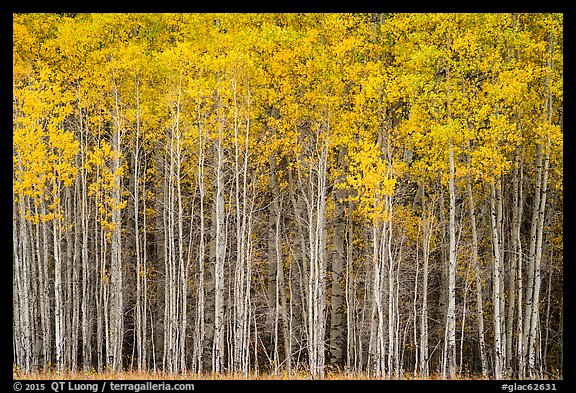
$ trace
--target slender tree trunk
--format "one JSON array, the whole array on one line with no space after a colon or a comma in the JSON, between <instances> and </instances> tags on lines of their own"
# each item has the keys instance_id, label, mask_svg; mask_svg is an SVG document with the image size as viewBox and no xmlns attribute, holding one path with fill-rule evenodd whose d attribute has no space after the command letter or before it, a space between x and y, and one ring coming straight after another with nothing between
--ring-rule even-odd
<instances>
[{"instance_id":1,"label":"slender tree trunk","mask_svg":"<svg viewBox=\"0 0 576 393\"><path fill-rule=\"evenodd\" d=\"M467 189L471 231L472 241L472 256L475 272L475 284L476 306L476 318L479 341L480 356L482 369L482 376L487 379L488 376L488 364L486 350L486 346L484 324L483 297L482 284L482 272L478 255L478 238L476 224L476 214L471 182L470 177L467 177Z\"/></svg>"},{"instance_id":2,"label":"slender tree trunk","mask_svg":"<svg viewBox=\"0 0 576 393\"><path fill-rule=\"evenodd\" d=\"M277 315L279 310L278 303L279 290L277 281L278 275L278 253L276 248L277 244L276 233L277 235L276 224L278 220L277 214L280 214L279 207L276 161L275 157L272 153L269 158L270 173L269 186L272 198L270 205L270 213L268 216L268 239L267 286L268 311L266 315L266 325L271 333L268 352L273 352L275 357L277 354L277 345L278 319ZM279 360L277 356L274 359L276 372Z\"/></svg>"},{"instance_id":3,"label":"slender tree trunk","mask_svg":"<svg viewBox=\"0 0 576 393\"><path fill-rule=\"evenodd\" d=\"M506 330L506 297L505 292L506 286L505 279L506 275L505 256L505 252L504 245L505 241L504 232L505 230L503 218L503 192L504 185L502 177L499 178L496 190L496 228L498 236L500 251L499 250L500 262L500 273L499 277L500 281L499 285L500 295L500 319L502 336L501 337L502 365L502 370L505 378L508 374L506 366L508 362L506 355L507 339Z\"/></svg>"},{"instance_id":4,"label":"slender tree trunk","mask_svg":"<svg viewBox=\"0 0 576 393\"><path fill-rule=\"evenodd\" d=\"M382 235L383 243L381 248L382 256L382 263L387 265L387 278L388 280L386 289L388 294L388 304L387 320L388 324L387 328L388 338L387 361L388 373L388 377L392 378L392 372L397 379L398 370L395 366L395 361L397 357L397 329L396 325L397 313L397 299L395 295L396 291L395 278L396 261L391 256L391 250L392 244L391 240L392 230L392 223L390 220ZM386 208L387 212L391 212L391 205L386 196Z\"/></svg>"},{"instance_id":5,"label":"slender tree trunk","mask_svg":"<svg viewBox=\"0 0 576 393\"><path fill-rule=\"evenodd\" d=\"M53 354L52 337L52 319L49 312L52 308L52 304L50 295L49 260L49 248L48 225L44 220L41 222L42 238L42 250L43 248L42 258L41 287L42 285L41 303L44 304L44 310L42 310L44 323L43 324L44 345L45 363L53 363L52 352ZM46 217L45 203L41 201L40 208L40 213L42 217Z\"/></svg>"},{"instance_id":6,"label":"slender tree trunk","mask_svg":"<svg viewBox=\"0 0 576 393\"><path fill-rule=\"evenodd\" d=\"M114 184L111 193L111 198L115 206L112 207L112 223L113 227L111 245L110 286L111 302L110 306L111 334L112 352L108 354L108 363L114 371L119 371L122 367L122 354L124 330L123 293L122 258L122 249L121 232L122 228L121 215L121 174L120 176L121 138L122 133L121 124L118 91L116 84L114 75L113 74L114 82L115 116L115 131L112 137L112 143L113 157L111 161L111 172L114 177Z\"/></svg>"},{"instance_id":7,"label":"slender tree trunk","mask_svg":"<svg viewBox=\"0 0 576 393\"><path fill-rule=\"evenodd\" d=\"M98 225L99 219L94 219L94 244L95 242L94 252L96 268L96 287L97 291L96 300L96 335L97 357L97 367L99 372L103 371L104 363L104 355L103 351L104 341L103 322L104 314L106 313L104 305L103 296L105 282L104 281L105 276L104 259L102 258L101 243L100 241L101 235L98 229ZM100 212L98 207L99 201L98 195L95 196L94 203L94 211L98 218L101 218L102 213Z\"/></svg>"},{"instance_id":8,"label":"slender tree trunk","mask_svg":"<svg viewBox=\"0 0 576 393\"><path fill-rule=\"evenodd\" d=\"M526 323L530 323L529 329L528 342L528 369L530 378L537 378L539 376L536 370L536 332L539 321L540 287L541 287L541 264L543 248L543 237L547 195L549 169L551 145L550 135L546 135L544 164L542 169L542 153L543 144L538 144L538 156L537 179L538 183L535 191L540 194L540 198L535 198L539 203L535 203L532 220L533 218L531 233L533 236L532 229L535 229L535 238L534 253L530 253L533 257L534 270L533 285L533 292L531 301L531 307ZM544 112L549 127L552 125L552 115L553 111L552 102L552 93L550 87L550 74L554 68L554 63L552 55L553 51L554 37L552 29L549 33L548 48L547 71L545 79L545 93Z\"/></svg>"},{"instance_id":9,"label":"slender tree trunk","mask_svg":"<svg viewBox=\"0 0 576 393\"><path fill-rule=\"evenodd\" d=\"M284 350L284 360L282 360L289 375L292 373L292 362L290 338L291 333L288 327L289 323L286 294L286 286L281 246L281 234L280 230L281 220L281 210L277 177L277 168L275 156L270 156L269 160L270 166L270 187L272 195L270 222L271 225L270 230L274 229L274 234L269 233L273 240L273 246L271 250L269 245L269 261L272 260L269 266L268 274L275 272L274 282L276 283L274 293L276 316L277 321L281 316L282 322L282 331ZM276 368L279 364L279 359L276 359ZM277 331L277 325L274 330Z\"/></svg>"},{"instance_id":10,"label":"slender tree trunk","mask_svg":"<svg viewBox=\"0 0 576 393\"><path fill-rule=\"evenodd\" d=\"M13 313L13 363L19 367L22 367L23 359L22 331L20 317L23 314L20 306L21 291L20 272L20 249L18 230L18 222L16 209L16 205L13 205L13 227L12 231L13 239L13 297L12 301Z\"/></svg>"},{"instance_id":11,"label":"slender tree trunk","mask_svg":"<svg viewBox=\"0 0 576 393\"><path fill-rule=\"evenodd\" d=\"M177 209L173 209L177 211L177 231L178 235L177 239L178 243L177 247L178 251L177 258L178 274L177 278L178 286L175 290L177 294L175 301L176 314L174 317L176 325L176 340L175 344L177 349L174 354L176 366L174 372L185 372L186 337L187 323L187 303L188 290L187 286L188 278L188 267L184 259L184 211L182 198L181 171L183 155L182 148L182 134L180 124L182 81L182 75L181 73L178 88L178 100L176 104L175 124L174 127L176 143L175 150L175 171L174 176L176 184L176 193Z\"/></svg>"},{"instance_id":12,"label":"slender tree trunk","mask_svg":"<svg viewBox=\"0 0 576 393\"><path fill-rule=\"evenodd\" d=\"M199 376L202 372L203 354L205 335L205 320L204 316L205 302L204 298L205 294L205 285L204 281L205 271L205 231L204 208L204 202L206 190L205 187L204 161L205 137L200 110L200 101L198 101L197 112L197 117L199 133L199 138L198 147L199 151L198 156L198 167L197 171L199 195L200 199L199 204L199 218L200 222L198 252L198 276L196 321L195 330L195 346L193 360L193 369Z\"/></svg>"},{"instance_id":13,"label":"slender tree trunk","mask_svg":"<svg viewBox=\"0 0 576 393\"><path fill-rule=\"evenodd\" d=\"M495 379L502 379L504 376L504 350L502 340L502 322L501 285L502 263L500 243L500 239L497 220L497 215L495 181L494 179L491 184L491 194L490 201L491 211L490 215L491 219L491 230L494 260L493 279L493 305L494 313L493 317L494 329L495 351Z\"/></svg>"},{"instance_id":14,"label":"slender tree trunk","mask_svg":"<svg viewBox=\"0 0 576 393\"><path fill-rule=\"evenodd\" d=\"M71 197L73 226L74 232L73 251L73 256L71 269L72 271L72 292L71 296L72 314L71 351L71 363L70 367L73 371L78 369L78 346L81 332L80 321L81 302L80 299L80 282L81 264L82 262L80 253L81 249L81 225L80 221L81 215L80 203L78 196L80 195L79 188L79 177L77 177L75 183L74 198Z\"/></svg>"},{"instance_id":15,"label":"slender tree trunk","mask_svg":"<svg viewBox=\"0 0 576 393\"><path fill-rule=\"evenodd\" d=\"M373 251L373 255L371 263L373 267L371 296L372 300L370 328L370 336L368 354L369 358L368 365L368 372L373 371L376 377L383 378L387 377L386 370L386 351L385 336L387 331L383 300L384 287L386 253L387 233L387 221L380 223L374 222L372 225ZM386 289L391 293L390 287ZM390 324L390 316L388 316L388 321ZM388 370L392 370L389 365ZM389 336L388 339L394 339Z\"/></svg>"},{"instance_id":16,"label":"slender tree trunk","mask_svg":"<svg viewBox=\"0 0 576 393\"><path fill-rule=\"evenodd\" d=\"M538 211L538 221L536 245L536 252L534 265L534 285L532 305L530 320L530 329L528 346L528 367L530 378L536 378L540 377L536 370L536 354L537 326L539 323L539 309L540 299L541 277L541 266L543 243L543 238L547 192L547 181L549 168L550 152L550 140L548 137L547 150L544 166L542 184L541 190L542 194ZM537 338L541 341L541 336Z\"/></svg>"},{"instance_id":17,"label":"slender tree trunk","mask_svg":"<svg viewBox=\"0 0 576 393\"><path fill-rule=\"evenodd\" d=\"M428 337L429 333L428 324L428 282L429 270L430 248L434 216L429 209L425 198L425 194L423 191L422 202L422 214L423 250L423 270L422 299L421 313L420 334L420 372L423 378L427 378L429 375L429 358ZM424 182L421 187L424 188Z\"/></svg>"},{"instance_id":18,"label":"slender tree trunk","mask_svg":"<svg viewBox=\"0 0 576 393\"><path fill-rule=\"evenodd\" d=\"M224 288L225 227L224 195L223 150L223 124L219 124L219 133L214 156L215 164L215 181L216 181L214 193L215 213L215 234L214 239L215 261L214 279L215 285L215 306L214 331L212 361L212 373L223 373L224 361L225 331L224 308Z\"/></svg>"},{"instance_id":19,"label":"slender tree trunk","mask_svg":"<svg viewBox=\"0 0 576 393\"><path fill-rule=\"evenodd\" d=\"M354 231L352 215L352 203L349 202L346 216L348 217L348 221L346 237L346 252L345 289L346 311L346 371L349 373L353 372L356 368L356 362L354 361L356 352L354 323L355 319L355 305L352 303L357 299L353 295L353 282L354 276L352 248Z\"/></svg>"},{"instance_id":20,"label":"slender tree trunk","mask_svg":"<svg viewBox=\"0 0 576 393\"><path fill-rule=\"evenodd\" d=\"M450 171L449 178L449 254L448 277L448 299L446 327L445 336L446 356L445 363L447 370L447 374L450 379L456 378L456 338L455 331L456 327L455 312L455 301L456 259L457 254L456 245L456 222L455 218L456 212L455 168L454 164L452 140L449 140L449 167Z\"/></svg>"},{"instance_id":21,"label":"slender tree trunk","mask_svg":"<svg viewBox=\"0 0 576 393\"><path fill-rule=\"evenodd\" d=\"M462 300L463 306L461 327L460 340L460 348L459 371L459 378L462 378L464 356L463 352L464 350L465 328L466 324L467 302L467 297L469 290L469 271L472 264L468 264L465 279L464 291L463 302Z\"/></svg>"},{"instance_id":22,"label":"slender tree trunk","mask_svg":"<svg viewBox=\"0 0 576 393\"><path fill-rule=\"evenodd\" d=\"M412 313L411 317L413 320L412 344L414 348L413 378L416 378L418 374L418 370L420 363L419 357L420 353L418 337L418 298L419 290L418 286L419 282L420 266L420 256L418 248L418 244L420 236L420 227L419 225L417 232L416 238L417 240L415 252L415 266L414 289L413 291L414 293L412 304Z\"/></svg>"},{"instance_id":23,"label":"slender tree trunk","mask_svg":"<svg viewBox=\"0 0 576 393\"><path fill-rule=\"evenodd\" d=\"M54 280L55 302L55 308L54 312L55 316L55 342L56 368L58 372L63 372L64 332L63 297L62 292L62 265L60 255L60 225L59 220L55 219L53 221L53 246L54 268Z\"/></svg>"},{"instance_id":24,"label":"slender tree trunk","mask_svg":"<svg viewBox=\"0 0 576 393\"><path fill-rule=\"evenodd\" d=\"M140 117L140 95L139 91L140 85L139 77L137 74L135 79L136 91L136 125L134 146L133 159L134 176L133 185L134 223L136 269L136 296L135 318L135 324L134 328L137 362L137 368L139 372L143 371L146 363L144 352L146 333L143 327L143 319L146 312L145 304L143 304L143 283L146 279L147 274L142 265L142 258L140 226L140 189L139 185L140 179L140 151L141 147L140 142L140 130L141 126Z\"/></svg>"},{"instance_id":25,"label":"slender tree trunk","mask_svg":"<svg viewBox=\"0 0 576 393\"><path fill-rule=\"evenodd\" d=\"M325 358L325 342L324 338L325 330L325 290L326 268L326 229L325 225L326 203L327 149L326 143L318 140L317 146L320 156L314 167L309 166L307 174L308 190L304 190L307 206L309 266L308 285L308 351L310 371L313 378L320 378L324 377ZM315 136L320 139L319 135Z\"/></svg>"},{"instance_id":26,"label":"slender tree trunk","mask_svg":"<svg viewBox=\"0 0 576 393\"><path fill-rule=\"evenodd\" d=\"M333 249L332 256L331 286L330 335L329 340L330 364L338 366L342 365L343 355L344 315L343 308L343 280L344 260L345 256L344 249L344 238L346 234L345 229L344 204L345 190L335 190L333 194L335 207L334 220L334 226L332 238ZM340 165L344 166L344 150L341 150L338 159Z\"/></svg>"},{"instance_id":27,"label":"slender tree trunk","mask_svg":"<svg viewBox=\"0 0 576 393\"><path fill-rule=\"evenodd\" d=\"M15 272L18 292L18 305L16 309L20 313L16 315L19 321L17 333L17 337L21 340L19 345L20 349L19 361L17 364L21 365L26 373L32 371L32 332L30 311L31 292L30 284L31 280L29 273L29 258L30 258L28 233L25 213L24 196L20 194L18 205L19 225L13 225L13 239L14 245L20 248L20 253L17 249L14 254L15 258ZM18 232L15 231L18 226Z\"/></svg>"},{"instance_id":28,"label":"slender tree trunk","mask_svg":"<svg viewBox=\"0 0 576 393\"><path fill-rule=\"evenodd\" d=\"M515 224L512 224L510 229L511 251L509 254L509 268L507 269L509 286L508 284L508 298L506 322L506 361L505 368L509 376L513 371L513 355L514 333L514 321L516 306L516 285L517 263L517 257L515 254L517 247L515 243L514 232L517 231L513 228ZM516 213L513 201L512 211L512 222L516 219L515 215ZM513 198L517 198L517 192L512 189ZM512 181L514 188L515 180Z\"/></svg>"}]
</instances>

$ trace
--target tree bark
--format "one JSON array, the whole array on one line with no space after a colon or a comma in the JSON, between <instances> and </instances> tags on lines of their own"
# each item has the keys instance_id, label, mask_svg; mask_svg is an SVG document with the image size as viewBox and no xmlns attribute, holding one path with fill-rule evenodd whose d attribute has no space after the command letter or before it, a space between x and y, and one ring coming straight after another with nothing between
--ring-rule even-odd
<instances>
[{"instance_id":1,"label":"tree bark","mask_svg":"<svg viewBox=\"0 0 576 393\"><path fill-rule=\"evenodd\" d=\"M456 336L455 331L456 327L455 312L455 288L457 255L456 244L456 222L455 218L456 212L455 168L454 165L452 139L449 142L449 228L449 255L448 278L448 298L446 328L445 336L447 376L451 379L455 378L456 374Z\"/></svg>"},{"instance_id":2,"label":"tree bark","mask_svg":"<svg viewBox=\"0 0 576 393\"><path fill-rule=\"evenodd\" d=\"M467 177L467 188L470 222L472 241L472 256L475 272L476 317L477 326L479 341L479 346L482 371L482 376L486 379L488 376L488 363L486 351L486 346L484 324L483 297L482 284L482 272L479 260L478 251L478 239L476 223L476 214L471 182L470 177Z\"/></svg>"}]
</instances>

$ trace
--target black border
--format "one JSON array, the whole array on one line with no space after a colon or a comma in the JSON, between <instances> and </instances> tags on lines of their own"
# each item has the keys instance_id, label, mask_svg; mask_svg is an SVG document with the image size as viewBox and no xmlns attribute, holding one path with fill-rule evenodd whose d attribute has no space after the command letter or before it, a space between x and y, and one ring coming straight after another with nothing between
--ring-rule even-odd
<instances>
[{"instance_id":1,"label":"black border","mask_svg":"<svg viewBox=\"0 0 576 393\"><path fill-rule=\"evenodd\" d=\"M0 24L6 31L2 44L7 46L4 59L7 63L11 57L10 49L12 41L12 14L23 12L153 12L237 12L241 13L260 12L420 12L556 12L564 14L564 105L564 172L572 170L570 163L576 152L572 114L574 83L572 57L575 18L570 6L576 4L575 0L515 3L495 2L485 2L478 4L464 0L459 1L419 3L415 0L399 2L369 2L358 0L345 1L339 0L314 2L299 0L281 3L272 0L253 2L196 2L192 0L184 2L157 1L152 4L123 1L108 3L97 1L70 4L62 1L50 2L10 2L7 12L3 12ZM252 391L264 391L270 393L277 385L292 390L312 391L344 388L350 390L403 392L407 390L467 393L467 389L480 389L485 392L505 392L502 386L512 384L523 385L527 391L529 384L554 384L557 391L565 391L567 386L574 386L574 372L571 362L573 344L570 306L573 294L571 287L574 270L570 246L576 238L572 224L576 218L569 200L570 182L564 181L564 238L570 241L564 243L564 356L562 380L529 381L507 380L323 380L190 380L194 385L194 392L203 392L234 389ZM12 373L12 330L6 321L4 334L0 351L2 365L0 386L9 391L16 391ZM0 185L11 185L12 157L10 145L3 141L0 145L0 157L4 165L0 175ZM7 294L1 297L6 308L5 315L12 314L12 267L11 258L2 259L10 268L10 274L4 274L5 283L0 287ZM10 193L0 191L0 207L4 210L4 228L10 228L12 211ZM4 122L6 133L9 128L8 122L12 117L11 111L10 80L5 76L2 81L5 85L3 90L6 94ZM50 384L55 380L20 381L22 388L45 385L45 392L51 392ZM102 391L105 382L93 380L77 381L63 381L73 383L82 382L98 385L98 391ZM125 380L121 381L108 381L105 392L110 390L109 382L128 383L146 383L146 380ZM157 380L170 385L186 382L175 380ZM12 244L5 246L3 250L12 252ZM11 239L11 235L5 231L3 239Z\"/></svg>"}]
</instances>

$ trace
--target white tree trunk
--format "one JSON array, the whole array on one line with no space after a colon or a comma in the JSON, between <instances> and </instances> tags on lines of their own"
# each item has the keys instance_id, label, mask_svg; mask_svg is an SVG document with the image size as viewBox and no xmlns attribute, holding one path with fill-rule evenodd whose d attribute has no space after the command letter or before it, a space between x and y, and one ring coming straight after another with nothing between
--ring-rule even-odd
<instances>
[{"instance_id":1,"label":"white tree trunk","mask_svg":"<svg viewBox=\"0 0 576 393\"><path fill-rule=\"evenodd\" d=\"M482 376L487 379L488 376L488 363L487 358L484 325L483 297L482 284L482 274L478 254L478 238L476 224L476 219L475 206L470 178L468 176L467 183L467 187L470 221L472 241L472 257L475 270L475 283L476 305L476 317L479 340L479 344L482 372Z\"/></svg>"},{"instance_id":2,"label":"white tree trunk","mask_svg":"<svg viewBox=\"0 0 576 393\"><path fill-rule=\"evenodd\" d=\"M449 177L449 255L448 278L448 296L447 315L445 335L445 367L447 371L448 378L453 379L456 375L456 332L455 299L456 261L457 254L456 245L456 219L455 221L456 207L455 172L454 164L452 140L450 140L449 151L449 168L450 172ZM446 375L445 368L444 375Z\"/></svg>"}]
</instances>

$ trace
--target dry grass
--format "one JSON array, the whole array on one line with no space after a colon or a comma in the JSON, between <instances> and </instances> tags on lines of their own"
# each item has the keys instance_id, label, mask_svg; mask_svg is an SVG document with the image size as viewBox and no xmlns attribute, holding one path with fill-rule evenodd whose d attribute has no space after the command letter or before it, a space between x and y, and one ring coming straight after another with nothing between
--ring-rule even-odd
<instances>
[{"instance_id":1,"label":"dry grass","mask_svg":"<svg viewBox=\"0 0 576 393\"><path fill-rule=\"evenodd\" d=\"M41 371L29 373L23 373L18 370L13 370L13 379L22 380L312 380L313 378L307 372L296 372L289 376L286 372L278 374L264 373L266 374L257 374L251 373L246 376L243 374L234 374L230 373L222 374L218 374L204 373L199 375L194 373L172 374L148 371L144 372L133 371L113 372L109 371L99 372L92 370L84 372L66 372L58 373L54 371ZM377 380L382 379L360 373L342 373L328 372L324 379L327 380ZM423 379L418 377L414 378L412 373L403 376L402 380L418 380ZM463 376L461 379L472 380L483 379L479 376ZM430 376L427 380L438 380L442 379L440 374L435 374Z\"/></svg>"},{"instance_id":2,"label":"dry grass","mask_svg":"<svg viewBox=\"0 0 576 393\"><path fill-rule=\"evenodd\" d=\"M286 373L280 374L256 374L252 373L247 375L230 373L220 374L204 373L199 375L195 373L171 374L160 372L140 372L136 371L112 372L96 372L92 371L84 372L61 372L63 373L41 371L29 373L13 372L13 378L20 380L311 380L312 378L308 373L295 373L290 376ZM324 379L337 380L374 379L362 374L355 375L349 374L328 374Z\"/></svg>"}]
</instances>

